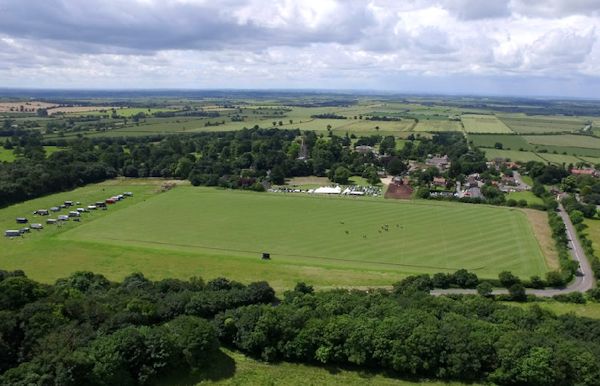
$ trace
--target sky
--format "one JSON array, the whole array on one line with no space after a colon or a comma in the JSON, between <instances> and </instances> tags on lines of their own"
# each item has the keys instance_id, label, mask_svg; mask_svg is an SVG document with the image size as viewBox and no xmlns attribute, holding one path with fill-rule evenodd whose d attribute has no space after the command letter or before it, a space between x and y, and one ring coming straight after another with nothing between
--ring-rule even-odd
<instances>
[{"instance_id":1,"label":"sky","mask_svg":"<svg viewBox=\"0 0 600 386\"><path fill-rule=\"evenodd\" d=\"M304 89L373 90L433 94L471 94L600 98L600 0L238 0L0 0L0 87L11 88L131 89Z\"/></svg>"}]
</instances>

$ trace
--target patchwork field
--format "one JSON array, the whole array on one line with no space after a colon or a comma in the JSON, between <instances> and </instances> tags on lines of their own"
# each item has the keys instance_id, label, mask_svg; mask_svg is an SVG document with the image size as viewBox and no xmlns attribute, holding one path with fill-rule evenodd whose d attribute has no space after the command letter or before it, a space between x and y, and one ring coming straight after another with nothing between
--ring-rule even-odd
<instances>
[{"instance_id":1,"label":"patchwork field","mask_svg":"<svg viewBox=\"0 0 600 386\"><path fill-rule=\"evenodd\" d=\"M473 142L474 145L479 147L494 148L497 142L498 143L502 144L504 150L530 150L533 148L522 136L516 135L487 134L469 134L468 139Z\"/></svg>"},{"instance_id":2,"label":"patchwork field","mask_svg":"<svg viewBox=\"0 0 600 386\"><path fill-rule=\"evenodd\" d=\"M496 158L505 158L515 162L519 161L524 162L532 161L545 162L545 160L541 158L533 152L524 151L510 150L490 149L486 148L482 149L485 153L487 158L490 160Z\"/></svg>"},{"instance_id":3,"label":"patchwork field","mask_svg":"<svg viewBox=\"0 0 600 386\"><path fill-rule=\"evenodd\" d=\"M488 115L468 114L466 115L462 115L461 118L462 122L467 133L512 133L511 129L507 126L500 120L494 115Z\"/></svg>"},{"instance_id":4,"label":"patchwork field","mask_svg":"<svg viewBox=\"0 0 600 386\"><path fill-rule=\"evenodd\" d=\"M547 135L525 136L524 137L527 142L534 144L556 146L580 147L587 148L600 149L600 138L597 138L589 136L566 134L568 135Z\"/></svg>"},{"instance_id":5,"label":"patchwork field","mask_svg":"<svg viewBox=\"0 0 600 386\"><path fill-rule=\"evenodd\" d=\"M461 123L457 121L451 121L447 119L443 120L420 120L416 126L413 130L423 132L436 132L459 131L463 130Z\"/></svg>"},{"instance_id":6,"label":"patchwork field","mask_svg":"<svg viewBox=\"0 0 600 386\"><path fill-rule=\"evenodd\" d=\"M54 205L64 200L93 201L123 191L133 190L135 196L104 211L85 214L81 224L70 222L61 228L50 227L18 239L1 239L0 266L4 269L23 269L35 279L48 282L78 270L94 270L116 280L134 271L141 271L153 278L168 277L187 278L194 275L210 278L224 275L242 281L267 280L278 289L288 288L301 279L320 287L389 285L408 274L427 272L451 271L461 268L471 269L483 277L494 277L504 269L524 277L546 272L546 263L527 217L522 211L491 207L421 201L398 202L379 199L321 197L229 191L181 186L164 193L156 193L158 184L152 181L130 186L130 180L120 180L87 187L15 205L1 210L0 224L6 229L14 229L14 217L29 215L33 210ZM261 261L260 252L271 252L272 261ZM388 223L388 232L381 228Z\"/></svg>"},{"instance_id":7,"label":"patchwork field","mask_svg":"<svg viewBox=\"0 0 600 386\"><path fill-rule=\"evenodd\" d=\"M548 162L558 164L575 164L583 160L575 156L569 155L558 154L546 153L537 153L538 156Z\"/></svg>"},{"instance_id":8,"label":"patchwork field","mask_svg":"<svg viewBox=\"0 0 600 386\"><path fill-rule=\"evenodd\" d=\"M508 116L500 115L499 118L513 131L517 133L530 133L535 134L539 133L570 132L575 131L583 128L585 124L584 120L575 119L566 117L555 116L551 117L543 117L541 116L535 117L520 115Z\"/></svg>"}]
</instances>

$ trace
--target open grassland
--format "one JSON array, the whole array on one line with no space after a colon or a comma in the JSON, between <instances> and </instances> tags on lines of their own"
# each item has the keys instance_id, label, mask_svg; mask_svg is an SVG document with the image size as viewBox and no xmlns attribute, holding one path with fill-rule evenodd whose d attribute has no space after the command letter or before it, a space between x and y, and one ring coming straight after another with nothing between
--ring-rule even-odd
<instances>
[{"instance_id":1,"label":"open grassland","mask_svg":"<svg viewBox=\"0 0 600 386\"><path fill-rule=\"evenodd\" d=\"M558 315L572 313L580 317L584 317L596 319L600 319L600 304L589 302L585 304L562 303L554 300L548 300L531 303L518 303L514 302L506 303L508 305L518 307L525 309L529 309L533 307L538 307L552 312Z\"/></svg>"},{"instance_id":2,"label":"open grassland","mask_svg":"<svg viewBox=\"0 0 600 386\"><path fill-rule=\"evenodd\" d=\"M490 149L486 148L482 150L486 153L486 158L490 160L496 158L505 158L515 162L519 161L524 162L533 161L546 162L535 153L527 151L508 150Z\"/></svg>"},{"instance_id":3,"label":"open grassland","mask_svg":"<svg viewBox=\"0 0 600 386\"><path fill-rule=\"evenodd\" d=\"M119 280L131 272L140 271L152 278L201 276L208 279L224 275L245 282L267 279L277 290L289 288L299 281L307 281L320 288L389 285L408 274L447 271L464 268L473 270L483 277L495 277L501 270L509 270L524 277L545 273L547 265L527 217L519 210L449 203L433 203L425 201L398 202L379 199L321 197L229 191L181 186L164 193L156 193L159 186L152 180L118 180L90 186L14 205L1 210L0 222L4 229L15 229L15 217L28 216L32 222L43 222L44 218L35 219L31 214L33 210L53 206L65 200L77 200L89 203L123 191L134 191L134 197L110 207L109 211L98 211L84 215L81 223L68 222L61 228L51 226L18 239L0 239L0 266L4 269L23 269L34 279L51 282L74 271L89 270L104 274L111 279ZM264 251L272 253L272 261L262 261L259 254ZM388 223L388 232L380 228Z\"/></svg>"},{"instance_id":4,"label":"open grassland","mask_svg":"<svg viewBox=\"0 0 600 386\"><path fill-rule=\"evenodd\" d=\"M546 269L544 258L526 216L519 210L442 203L416 202L404 203L380 200L268 194L182 187L61 234L60 240L84 242L89 240L116 246L130 246L204 254L227 256L254 263L268 273L271 265L283 264L302 270L310 267L401 273L451 271L461 268L470 269L485 277L492 277L502 270L510 270L523 276L543 273ZM271 252L273 259L269 262L259 261L262 251ZM388 223L388 232L381 228Z\"/></svg>"},{"instance_id":5,"label":"open grassland","mask_svg":"<svg viewBox=\"0 0 600 386\"><path fill-rule=\"evenodd\" d=\"M241 353L221 348L221 353L207 370L203 370L202 374L192 374L184 378L173 378L162 380L159 384L160 386L219 385L237 385L260 386L271 385L294 386L332 385L347 386L377 385L386 386L457 386L464 385L463 383L432 381L410 381L397 379L383 373L373 373L363 370L344 369L330 366L320 367L284 362L274 364L259 361L251 358Z\"/></svg>"},{"instance_id":6,"label":"open grassland","mask_svg":"<svg viewBox=\"0 0 600 386\"><path fill-rule=\"evenodd\" d=\"M537 151L545 150L547 155L548 153L555 154L563 154L570 155L578 157L589 157L600 158L600 148L589 148L566 146L559 146L539 145L535 144L533 148Z\"/></svg>"},{"instance_id":7,"label":"open grassland","mask_svg":"<svg viewBox=\"0 0 600 386\"><path fill-rule=\"evenodd\" d=\"M473 142L474 145L478 147L495 148L495 145L498 143L502 144L503 149L508 150L530 150L533 148L528 142L524 140L522 136L516 135L487 134L469 134L468 139Z\"/></svg>"},{"instance_id":8,"label":"open grassland","mask_svg":"<svg viewBox=\"0 0 600 386\"><path fill-rule=\"evenodd\" d=\"M413 130L415 131L430 132L437 132L460 131L464 130L461 123L457 121L451 121L447 119L442 120L419 120L419 121Z\"/></svg>"},{"instance_id":9,"label":"open grassland","mask_svg":"<svg viewBox=\"0 0 600 386\"><path fill-rule=\"evenodd\" d=\"M14 149L5 149L1 147L0 148L0 162L12 162L17 159L17 157L14 153ZM43 147L46 153L46 156L49 156L54 153L58 151L62 150L62 148L57 146L45 146Z\"/></svg>"},{"instance_id":10,"label":"open grassland","mask_svg":"<svg viewBox=\"0 0 600 386\"><path fill-rule=\"evenodd\" d=\"M600 138L581 135L572 135L568 134L566 135L546 135L524 136L525 140L532 144L555 146L560 147L564 146L569 147L576 147L587 148L600 149Z\"/></svg>"},{"instance_id":11,"label":"open grassland","mask_svg":"<svg viewBox=\"0 0 600 386\"><path fill-rule=\"evenodd\" d=\"M582 159L585 162L590 163L593 165L595 165L600 164L600 158L594 157L586 157L582 156L578 158Z\"/></svg>"},{"instance_id":12,"label":"open grassland","mask_svg":"<svg viewBox=\"0 0 600 386\"><path fill-rule=\"evenodd\" d=\"M462 122L467 133L513 133L508 126L507 126L500 120L494 115L488 115L468 114L466 115L462 115L461 118Z\"/></svg>"},{"instance_id":13,"label":"open grassland","mask_svg":"<svg viewBox=\"0 0 600 386\"><path fill-rule=\"evenodd\" d=\"M16 157L12 149L5 149L1 147L0 148L0 162L11 162L15 160L17 158Z\"/></svg>"},{"instance_id":14,"label":"open grassland","mask_svg":"<svg viewBox=\"0 0 600 386\"><path fill-rule=\"evenodd\" d=\"M536 116L514 115L500 115L499 118L513 131L517 133L530 133L535 134L542 133L565 132L570 132L582 129L585 125L584 119L575 119L570 117L552 116Z\"/></svg>"},{"instance_id":15,"label":"open grassland","mask_svg":"<svg viewBox=\"0 0 600 386\"><path fill-rule=\"evenodd\" d=\"M536 154L547 162L561 165L564 164L568 165L569 164L575 164L582 161L581 159L575 156L569 155L558 154L546 153L540 153L542 152Z\"/></svg>"},{"instance_id":16,"label":"open grassland","mask_svg":"<svg viewBox=\"0 0 600 386\"><path fill-rule=\"evenodd\" d=\"M587 227L586 233L589 239L592 241L594 250L596 255L600 257L600 220L596 219L585 219L584 222Z\"/></svg>"},{"instance_id":17,"label":"open grassland","mask_svg":"<svg viewBox=\"0 0 600 386\"><path fill-rule=\"evenodd\" d=\"M530 191L523 191L519 192L512 192L507 194L506 199L513 199L517 201L521 200L525 200L530 204L536 204L543 205L543 202L544 203L542 199L536 196Z\"/></svg>"}]
</instances>

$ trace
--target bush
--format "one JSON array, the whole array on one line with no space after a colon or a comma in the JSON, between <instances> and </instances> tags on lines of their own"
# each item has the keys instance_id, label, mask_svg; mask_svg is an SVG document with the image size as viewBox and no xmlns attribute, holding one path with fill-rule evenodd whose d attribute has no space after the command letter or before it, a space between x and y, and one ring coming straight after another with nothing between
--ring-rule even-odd
<instances>
[{"instance_id":1,"label":"bush","mask_svg":"<svg viewBox=\"0 0 600 386\"><path fill-rule=\"evenodd\" d=\"M560 302L568 303L585 304L586 300L583 294L579 292L570 292L572 293L565 294L561 294L553 296L553 300L554 299Z\"/></svg>"},{"instance_id":2,"label":"bush","mask_svg":"<svg viewBox=\"0 0 600 386\"><path fill-rule=\"evenodd\" d=\"M492 295L493 288L491 284L488 282L483 282L477 285L477 290L478 294L484 297L488 297Z\"/></svg>"},{"instance_id":3,"label":"bush","mask_svg":"<svg viewBox=\"0 0 600 386\"><path fill-rule=\"evenodd\" d=\"M526 296L525 287L520 283L516 283L512 285L508 288L508 289L511 300L518 301L522 301L526 300Z\"/></svg>"},{"instance_id":4,"label":"bush","mask_svg":"<svg viewBox=\"0 0 600 386\"><path fill-rule=\"evenodd\" d=\"M564 287L565 283L563 275L560 272L556 271L551 271L546 274L546 281L548 286L553 287Z\"/></svg>"},{"instance_id":5,"label":"bush","mask_svg":"<svg viewBox=\"0 0 600 386\"><path fill-rule=\"evenodd\" d=\"M516 284L520 283L520 279L512 274L512 273L508 271L504 271L499 274L499 280L502 285L503 286L507 288L508 288Z\"/></svg>"}]
</instances>

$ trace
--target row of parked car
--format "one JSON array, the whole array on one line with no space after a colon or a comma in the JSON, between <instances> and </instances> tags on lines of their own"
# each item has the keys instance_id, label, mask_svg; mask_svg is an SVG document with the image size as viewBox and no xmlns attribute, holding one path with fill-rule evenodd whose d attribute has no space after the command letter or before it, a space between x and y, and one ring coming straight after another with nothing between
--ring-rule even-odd
<instances>
[{"instance_id":1,"label":"row of parked car","mask_svg":"<svg viewBox=\"0 0 600 386\"><path fill-rule=\"evenodd\" d=\"M86 206L76 207L82 203L78 201L64 201L62 204L45 209L34 210L33 215L38 216L48 216L52 213L57 213L65 209L75 208L69 211L65 214L61 214L54 218L49 218L44 222L49 225L57 224L60 225L64 222L71 220L79 222L82 213L98 210L108 210L107 206L114 204L126 198L134 196L132 192L126 192L110 197L103 201L98 201L92 204ZM5 237L16 237L21 236L34 230L40 230L44 228L43 223L33 223L18 229L5 230ZM29 219L24 217L16 217L16 224L29 224Z\"/></svg>"}]
</instances>

